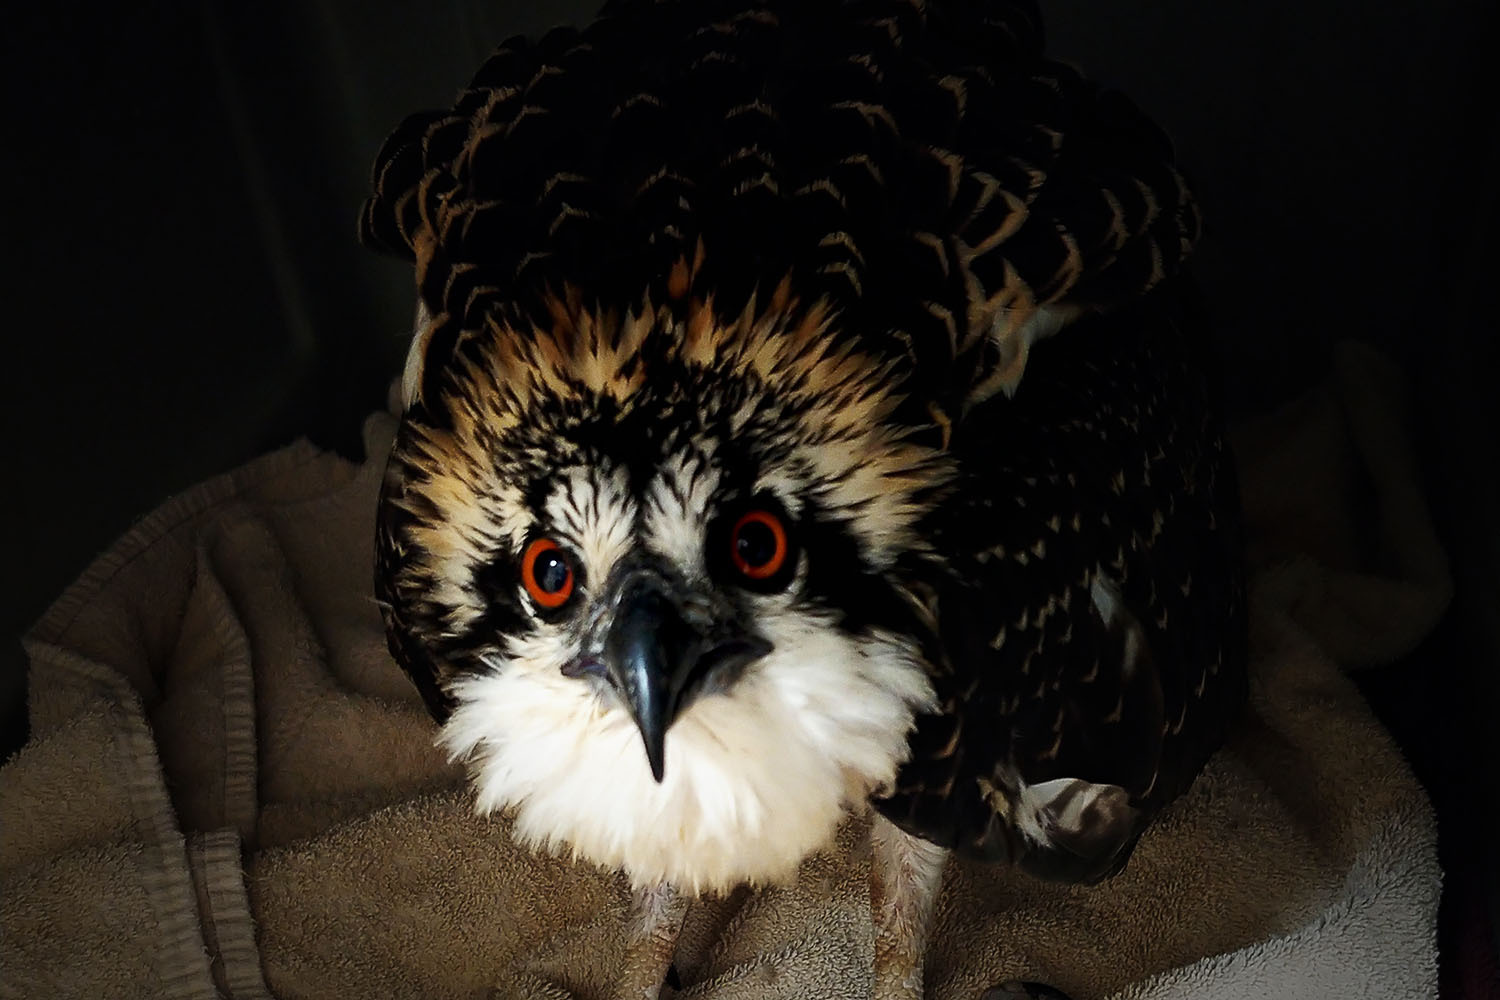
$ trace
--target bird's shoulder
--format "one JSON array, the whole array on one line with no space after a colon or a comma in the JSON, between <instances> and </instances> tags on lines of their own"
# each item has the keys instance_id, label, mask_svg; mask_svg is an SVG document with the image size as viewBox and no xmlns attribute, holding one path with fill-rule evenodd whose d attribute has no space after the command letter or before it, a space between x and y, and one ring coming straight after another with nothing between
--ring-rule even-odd
<instances>
[{"instance_id":1,"label":"bird's shoulder","mask_svg":"<svg viewBox=\"0 0 1500 1000\"><path fill-rule=\"evenodd\" d=\"M935 679L940 709L920 719L897 793L882 808L908 828L983 858L1008 857L1058 877L1093 878L1113 870L1150 816L1185 787L1217 744L1243 696L1242 583L1238 561L1237 492L1207 386L1183 339L1198 335L1177 303L1157 299L1041 346L1020 393L994 402L955 429L954 446L964 458L961 485L932 518L932 539L945 568L932 600L943 656ZM1034 834L1045 827L1057 843L1041 848Z\"/></svg>"}]
</instances>

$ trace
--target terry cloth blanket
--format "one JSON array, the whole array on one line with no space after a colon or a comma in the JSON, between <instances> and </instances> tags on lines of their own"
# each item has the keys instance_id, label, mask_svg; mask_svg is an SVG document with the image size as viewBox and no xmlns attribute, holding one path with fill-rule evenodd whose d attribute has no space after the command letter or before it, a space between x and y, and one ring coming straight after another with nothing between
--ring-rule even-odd
<instances>
[{"instance_id":1,"label":"terry cloth blanket","mask_svg":"<svg viewBox=\"0 0 1500 1000\"><path fill-rule=\"evenodd\" d=\"M501 819L474 818L460 771L432 747L433 727L409 684L388 657L370 590L374 496L394 420L382 413L367 421L368 464L356 465L299 443L177 497L143 520L59 599L29 636L31 742L0 771L0 995L7 997L602 997L619 960L627 894L615 874L514 846ZM1013 871L951 865L927 967L929 997L974 999L983 988L1014 977L1048 982L1080 999L1430 997L1436 992L1435 922L1440 881L1431 808L1394 744L1373 718L1344 671L1401 657L1432 627L1449 597L1447 571L1414 480L1412 451L1400 416L1401 380L1388 363L1361 348L1347 348L1324 389L1238 433L1254 559L1252 704L1246 723L1193 787L1146 835L1123 874L1094 889L1043 884ZM705 1000L860 996L872 955L862 828L852 822L832 849L809 860L796 886L694 904L677 958L685 996Z\"/></svg>"}]
</instances>

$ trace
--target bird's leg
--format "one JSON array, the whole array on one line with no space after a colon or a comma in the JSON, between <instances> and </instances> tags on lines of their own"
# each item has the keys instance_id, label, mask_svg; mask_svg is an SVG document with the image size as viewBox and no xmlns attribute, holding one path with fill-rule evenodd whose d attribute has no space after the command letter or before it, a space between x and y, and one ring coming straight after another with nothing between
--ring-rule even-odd
<instances>
[{"instance_id":1,"label":"bird's leg","mask_svg":"<svg viewBox=\"0 0 1500 1000\"><path fill-rule=\"evenodd\" d=\"M620 1000L656 1000L672 963L678 938L686 916L687 898L667 884L634 890L627 937L627 950L624 967L617 991Z\"/></svg>"},{"instance_id":2,"label":"bird's leg","mask_svg":"<svg viewBox=\"0 0 1500 1000\"><path fill-rule=\"evenodd\" d=\"M923 988L923 969L928 936L948 850L906 834L877 813L871 827L871 862L870 891L874 938L874 1000L921 1000Z\"/></svg>"}]
</instances>

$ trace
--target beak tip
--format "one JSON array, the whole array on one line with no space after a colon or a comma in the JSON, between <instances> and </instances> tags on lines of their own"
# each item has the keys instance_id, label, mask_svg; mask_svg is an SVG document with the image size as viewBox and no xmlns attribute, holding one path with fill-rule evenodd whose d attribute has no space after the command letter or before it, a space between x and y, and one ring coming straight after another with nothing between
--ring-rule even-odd
<instances>
[{"instance_id":1,"label":"beak tip","mask_svg":"<svg viewBox=\"0 0 1500 1000\"><path fill-rule=\"evenodd\" d=\"M655 782L659 784L663 782L665 770L664 749L664 740L658 740L654 742L646 740L646 752L649 765Z\"/></svg>"}]
</instances>

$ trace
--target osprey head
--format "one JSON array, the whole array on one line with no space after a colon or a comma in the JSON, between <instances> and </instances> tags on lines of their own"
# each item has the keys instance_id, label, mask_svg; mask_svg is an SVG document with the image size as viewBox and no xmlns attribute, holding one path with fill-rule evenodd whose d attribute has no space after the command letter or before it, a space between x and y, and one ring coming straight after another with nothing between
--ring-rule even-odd
<instances>
[{"instance_id":1,"label":"osprey head","mask_svg":"<svg viewBox=\"0 0 1500 1000\"><path fill-rule=\"evenodd\" d=\"M895 418L901 397L888 368L857 353L826 307L797 303L786 284L727 323L704 304L613 312L560 295L545 318L494 317L480 330L445 333L439 316L417 338L406 416L394 446L382 497L379 581L393 650L412 673L429 670L428 702L446 723L441 740L474 765L481 808L512 807L522 835L624 867L642 882L667 878L701 887L786 875L849 806L895 778L915 712L930 704L921 603L912 593L910 571L927 557L918 522L948 487L948 461ZM708 838L732 854L741 833L754 834L777 799L806 818L789 822L802 841L772 846L775 858L742 872L725 860L701 869L673 871L673 843ZM614 796L628 800L594 836L578 811L605 808Z\"/></svg>"}]
</instances>

